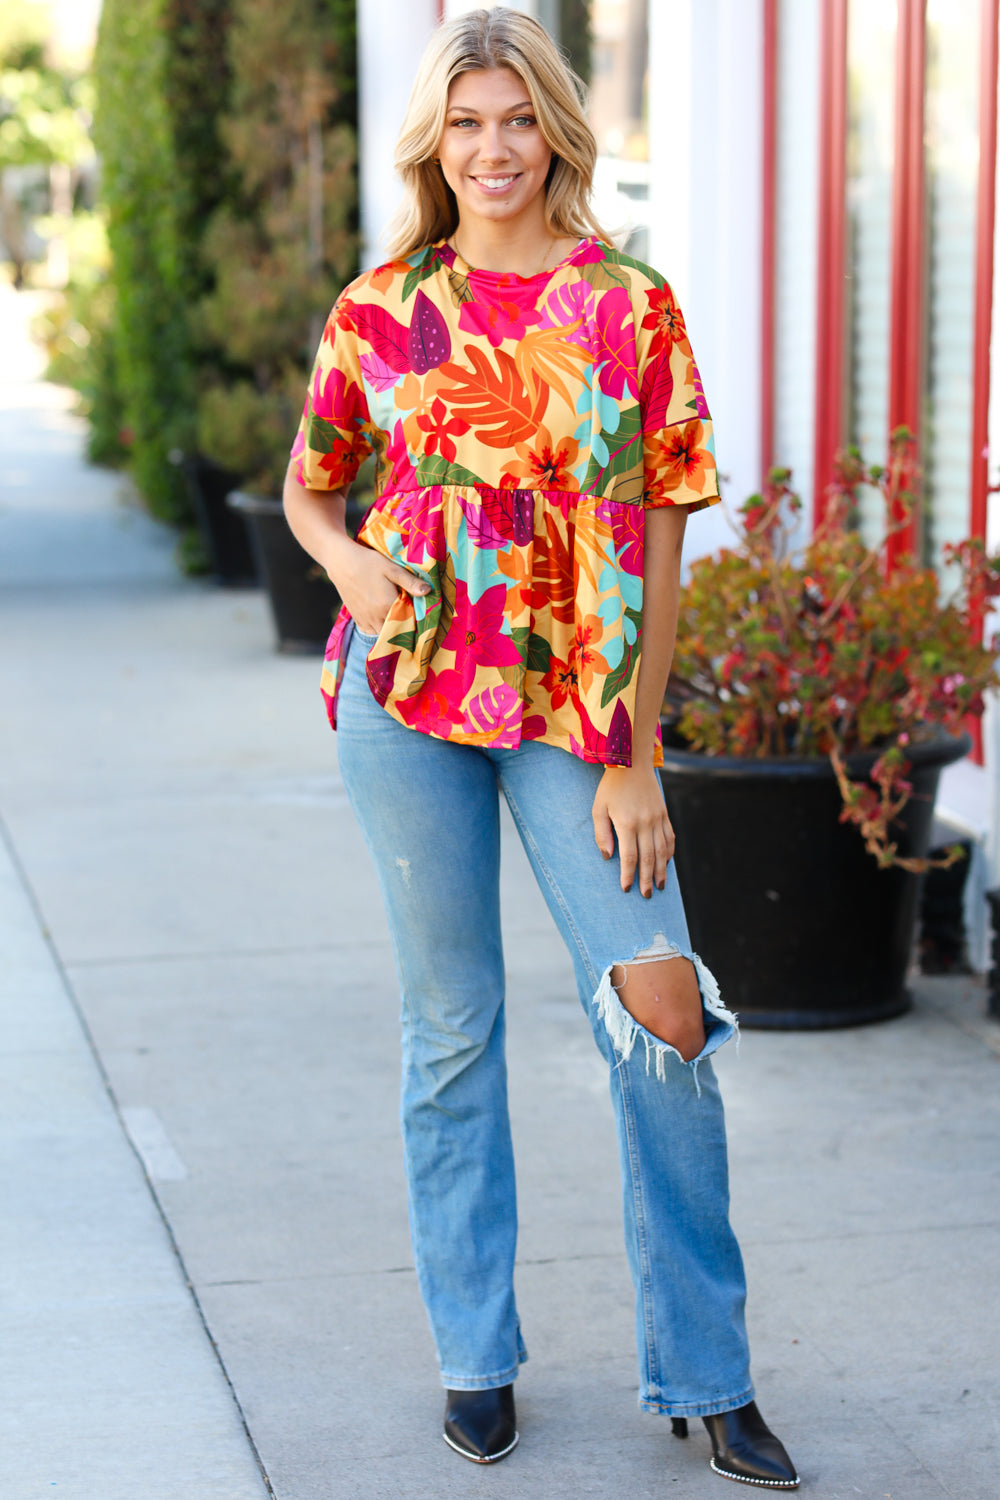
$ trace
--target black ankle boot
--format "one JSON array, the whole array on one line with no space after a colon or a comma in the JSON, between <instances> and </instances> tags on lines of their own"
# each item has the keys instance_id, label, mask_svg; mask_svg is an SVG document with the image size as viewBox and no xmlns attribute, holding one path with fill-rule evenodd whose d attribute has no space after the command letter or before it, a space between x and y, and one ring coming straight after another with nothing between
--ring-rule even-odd
<instances>
[{"instance_id":1,"label":"black ankle boot","mask_svg":"<svg viewBox=\"0 0 1000 1500\"><path fill-rule=\"evenodd\" d=\"M448 1390L443 1435L446 1442L457 1452L474 1462L485 1464L496 1462L509 1454L518 1442L513 1391L513 1384L485 1390Z\"/></svg>"},{"instance_id":2,"label":"black ankle boot","mask_svg":"<svg viewBox=\"0 0 1000 1500\"><path fill-rule=\"evenodd\" d=\"M762 1487L781 1489L793 1489L799 1486L800 1480L783 1445L765 1424L753 1401L740 1408L724 1413L707 1416L702 1419L711 1439L713 1451L711 1467L715 1472L730 1479Z\"/></svg>"}]
</instances>

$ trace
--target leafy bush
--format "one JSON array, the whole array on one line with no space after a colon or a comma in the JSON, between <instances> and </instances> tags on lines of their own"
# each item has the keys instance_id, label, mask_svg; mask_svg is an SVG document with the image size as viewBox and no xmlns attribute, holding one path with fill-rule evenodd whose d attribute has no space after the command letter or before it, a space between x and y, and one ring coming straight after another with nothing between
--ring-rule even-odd
<instances>
[{"instance_id":1,"label":"leafy bush","mask_svg":"<svg viewBox=\"0 0 1000 1500\"><path fill-rule=\"evenodd\" d=\"M264 494L279 494L291 439L301 408L306 373L327 311L355 267L355 138L336 87L337 77L353 76L353 56L344 40L353 37L353 15L340 0L291 0L277 8L268 0L234 0L228 50L232 73L229 111L220 124L233 172L234 190L213 216L204 241L205 258L216 284L198 308L202 335L220 348L225 366L204 386L198 404L198 447L209 457L246 475L249 486ZM331 12L342 13L339 37L331 24Z\"/></svg>"},{"instance_id":2,"label":"leafy bush","mask_svg":"<svg viewBox=\"0 0 1000 1500\"><path fill-rule=\"evenodd\" d=\"M176 201L177 162L165 92L168 41L162 24L163 0L104 0L95 62L98 96L95 135L103 166L103 196L107 208L114 294L114 358L107 364L116 381L131 442L131 468L137 484L156 516L178 524L190 519L189 501L179 470L167 460L170 450L189 446L193 425L192 377Z\"/></svg>"},{"instance_id":3,"label":"leafy bush","mask_svg":"<svg viewBox=\"0 0 1000 1500\"><path fill-rule=\"evenodd\" d=\"M764 494L751 497L742 508L742 533L736 546L692 562L690 580L682 592L677 646L668 694L668 713L682 742L694 750L740 756L830 756L844 799L844 818L860 827L870 851L884 864L899 863L889 827L908 799L906 747L941 731L960 733L965 717L983 713L983 693L1000 685L996 663L998 643L981 644L987 600L1000 594L1000 558L988 558L979 542L967 541L946 551L962 577L956 596L941 600L935 572L908 561L888 570L884 543L908 524L917 476L910 433L902 428L894 435L889 467L865 467L855 450L840 455L824 521L799 555L790 552L788 516L800 508L787 471L774 471ZM855 490L868 483L883 493L886 521L882 543L869 549L851 524ZM851 752L871 748L881 752L868 786L849 780L845 759Z\"/></svg>"}]
</instances>

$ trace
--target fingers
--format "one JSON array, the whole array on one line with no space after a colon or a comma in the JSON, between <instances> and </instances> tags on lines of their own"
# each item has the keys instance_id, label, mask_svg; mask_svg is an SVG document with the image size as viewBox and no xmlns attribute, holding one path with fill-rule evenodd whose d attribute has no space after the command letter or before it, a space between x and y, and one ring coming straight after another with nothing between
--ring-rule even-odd
<instances>
[{"instance_id":1,"label":"fingers","mask_svg":"<svg viewBox=\"0 0 1000 1500\"><path fill-rule=\"evenodd\" d=\"M399 565L390 563L386 570L385 575L396 587L404 590L414 596L423 596L430 592L429 586L422 578Z\"/></svg>"},{"instance_id":2,"label":"fingers","mask_svg":"<svg viewBox=\"0 0 1000 1500\"><path fill-rule=\"evenodd\" d=\"M606 809L595 806L593 813L593 820L595 841L605 860L610 860L614 853L614 832L612 823Z\"/></svg>"},{"instance_id":3,"label":"fingers","mask_svg":"<svg viewBox=\"0 0 1000 1500\"><path fill-rule=\"evenodd\" d=\"M624 829L616 825L621 866L621 884L623 891L629 891L637 877L641 895L647 899L651 897L654 886L660 890L664 889L668 862L673 855L674 837L667 818L662 818L650 823Z\"/></svg>"}]
</instances>

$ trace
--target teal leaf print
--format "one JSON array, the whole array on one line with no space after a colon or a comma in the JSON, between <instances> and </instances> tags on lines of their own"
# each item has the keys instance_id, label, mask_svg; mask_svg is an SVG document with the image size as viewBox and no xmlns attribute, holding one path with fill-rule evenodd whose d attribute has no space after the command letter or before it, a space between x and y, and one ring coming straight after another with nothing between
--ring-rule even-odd
<instances>
[{"instance_id":1,"label":"teal leaf print","mask_svg":"<svg viewBox=\"0 0 1000 1500\"><path fill-rule=\"evenodd\" d=\"M404 280L402 292L402 301L407 301L421 281L435 274L437 267L437 259L429 248L421 252L420 256Z\"/></svg>"}]
</instances>

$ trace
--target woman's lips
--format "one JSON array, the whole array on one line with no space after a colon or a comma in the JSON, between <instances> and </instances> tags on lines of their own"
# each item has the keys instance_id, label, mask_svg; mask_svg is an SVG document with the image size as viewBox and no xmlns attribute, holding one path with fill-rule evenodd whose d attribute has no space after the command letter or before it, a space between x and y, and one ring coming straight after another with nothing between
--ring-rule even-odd
<instances>
[{"instance_id":1,"label":"woman's lips","mask_svg":"<svg viewBox=\"0 0 1000 1500\"><path fill-rule=\"evenodd\" d=\"M508 173L506 174L498 174L488 177L484 175L473 175L472 180L476 182L479 189L489 196L498 196L510 190L521 175L520 173Z\"/></svg>"}]
</instances>

